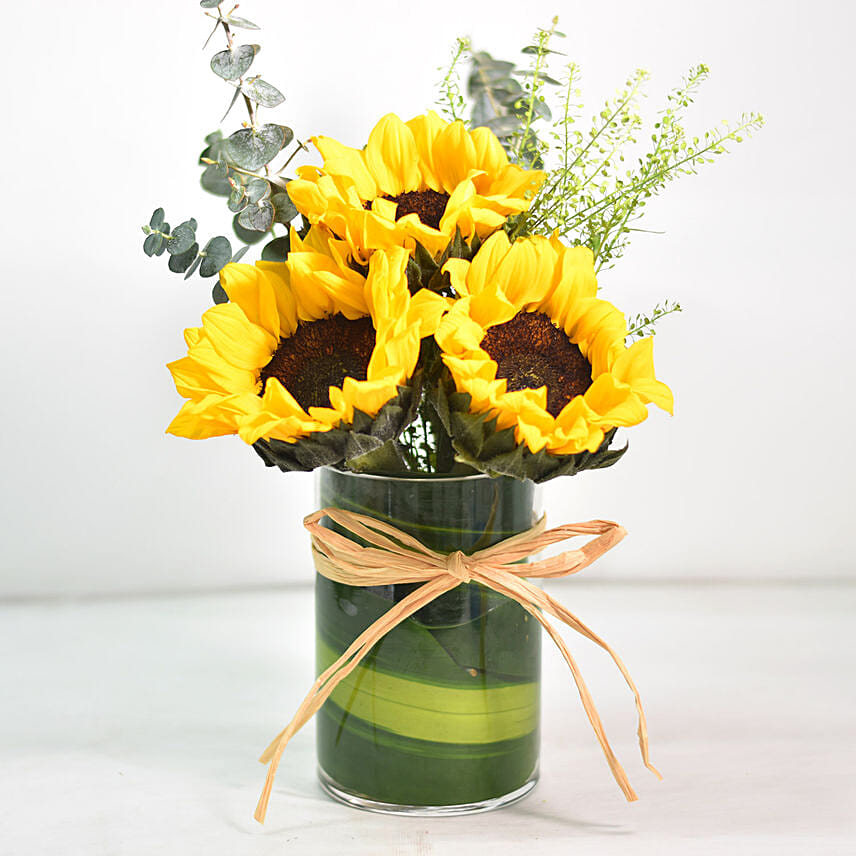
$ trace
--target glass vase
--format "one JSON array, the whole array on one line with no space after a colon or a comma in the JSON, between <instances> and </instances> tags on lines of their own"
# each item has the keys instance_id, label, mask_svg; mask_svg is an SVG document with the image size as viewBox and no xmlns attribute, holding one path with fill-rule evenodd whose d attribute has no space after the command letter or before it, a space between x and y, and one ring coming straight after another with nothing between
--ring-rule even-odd
<instances>
[{"instance_id":1,"label":"glass vase","mask_svg":"<svg viewBox=\"0 0 856 856\"><path fill-rule=\"evenodd\" d=\"M459 814L496 808L521 798L535 785L538 770L540 711L540 625L519 604L479 584L465 583L436 599L383 637L351 675L338 686L316 717L319 776L325 791L349 805L383 812L413 814ZM330 506L373 516L416 537L433 550L470 553L530 528L534 520L534 484L487 476L398 478L355 474L324 467L318 474L318 507ZM316 575L316 666L319 674L338 658L362 631L415 588L417 584L353 587Z\"/></svg>"}]
</instances>

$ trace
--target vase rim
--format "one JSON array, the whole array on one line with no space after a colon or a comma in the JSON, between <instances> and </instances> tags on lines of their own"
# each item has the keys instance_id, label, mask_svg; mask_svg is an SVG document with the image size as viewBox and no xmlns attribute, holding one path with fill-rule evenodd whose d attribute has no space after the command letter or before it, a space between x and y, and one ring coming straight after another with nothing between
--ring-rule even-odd
<instances>
[{"instance_id":1,"label":"vase rim","mask_svg":"<svg viewBox=\"0 0 856 856\"><path fill-rule=\"evenodd\" d=\"M460 476L447 475L413 476L391 476L367 473L359 473L348 470L340 470L331 466L324 466L319 468L340 475L357 478L390 481L415 482L423 483L438 482L446 483L488 479L496 478L485 473L478 473Z\"/></svg>"}]
</instances>

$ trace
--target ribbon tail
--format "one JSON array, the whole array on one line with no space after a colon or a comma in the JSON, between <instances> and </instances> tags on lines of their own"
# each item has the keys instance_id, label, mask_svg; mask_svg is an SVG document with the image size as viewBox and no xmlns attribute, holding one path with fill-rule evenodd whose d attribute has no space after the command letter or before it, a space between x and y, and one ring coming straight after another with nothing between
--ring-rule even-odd
<instances>
[{"instance_id":1,"label":"ribbon tail","mask_svg":"<svg viewBox=\"0 0 856 856\"><path fill-rule=\"evenodd\" d=\"M404 620L440 595L458 586L461 581L444 575L422 586L395 605L365 630L338 659L316 681L286 728L278 735L261 756L260 761L269 764L266 780L254 814L255 819L260 823L264 821L277 769L283 753L291 737L314 716L339 683L351 673L379 640Z\"/></svg>"},{"instance_id":2,"label":"ribbon tail","mask_svg":"<svg viewBox=\"0 0 856 856\"><path fill-rule=\"evenodd\" d=\"M540 592L548 604L544 607L549 613L592 641L608 653L616 665L634 696L638 722L637 733L641 755L645 767L662 780L662 776L650 760L646 718L638 690L625 665L614 649L559 602L545 592Z\"/></svg>"},{"instance_id":3,"label":"ribbon tail","mask_svg":"<svg viewBox=\"0 0 856 856\"><path fill-rule=\"evenodd\" d=\"M554 641L567 663L577 686L581 701L613 775L628 801L635 801L637 797L622 766L612 750L590 692L574 659L561 636L545 617L541 610L566 623L569 627L597 644L609 653L634 694L638 719L638 736L644 765L662 779L660 774L649 760L646 722L640 696L625 666L618 656L604 641L549 595L527 581L507 571L496 568L483 568L479 575L487 585L514 599L539 621Z\"/></svg>"},{"instance_id":4,"label":"ribbon tail","mask_svg":"<svg viewBox=\"0 0 856 856\"><path fill-rule=\"evenodd\" d=\"M537 619L549 634L561 652L570 669L586 714L598 740L614 778L628 801L634 801L638 799L623 768L609 743L603 725L585 681L572 655L558 632L535 606L517 597L513 597L531 614Z\"/></svg>"}]
</instances>

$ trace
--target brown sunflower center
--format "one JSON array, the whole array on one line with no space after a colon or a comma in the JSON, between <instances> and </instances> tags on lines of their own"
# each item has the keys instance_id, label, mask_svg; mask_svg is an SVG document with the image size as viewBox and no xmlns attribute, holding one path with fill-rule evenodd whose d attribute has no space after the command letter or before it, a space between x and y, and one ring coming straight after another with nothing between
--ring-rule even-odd
<instances>
[{"instance_id":1,"label":"brown sunflower center","mask_svg":"<svg viewBox=\"0 0 856 856\"><path fill-rule=\"evenodd\" d=\"M381 197L397 203L396 220L400 219L406 215L415 213L423 224L438 229L449 198L448 194L429 189L417 191L408 191L393 197L387 196ZM363 204L367 209L371 208L371 200Z\"/></svg>"},{"instance_id":2,"label":"brown sunflower center","mask_svg":"<svg viewBox=\"0 0 856 856\"><path fill-rule=\"evenodd\" d=\"M507 379L507 390L537 389L547 385L547 409L554 417L576 396L584 393L592 383L591 366L576 344L572 343L564 331L556 327L547 315L537 312L520 312L508 322L489 327L480 345L498 365L497 377Z\"/></svg>"},{"instance_id":3,"label":"brown sunflower center","mask_svg":"<svg viewBox=\"0 0 856 856\"><path fill-rule=\"evenodd\" d=\"M304 409L314 406L330 407L329 390L330 385L341 387L346 376L365 381L367 369L375 343L375 332L370 317L349 320L339 313L330 317L310 322L301 322L293 335L281 340L270 361L260 372L262 395L269 377L276 377Z\"/></svg>"}]
</instances>

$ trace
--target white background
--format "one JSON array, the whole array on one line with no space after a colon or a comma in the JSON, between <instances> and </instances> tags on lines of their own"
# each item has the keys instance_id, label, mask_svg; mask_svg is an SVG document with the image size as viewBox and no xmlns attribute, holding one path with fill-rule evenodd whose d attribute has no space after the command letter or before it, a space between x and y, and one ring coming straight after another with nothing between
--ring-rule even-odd
<instances>
[{"instance_id":1,"label":"white background","mask_svg":"<svg viewBox=\"0 0 856 856\"><path fill-rule=\"evenodd\" d=\"M632 449L619 467L549 484L544 501L553 523L604 516L622 521L632 537L589 574L625 578L815 580L851 576L853 368L853 96L848 88L855 7L849 2L571 2L294 3L249 0L239 12L263 25L257 69L287 94L278 115L302 137L321 132L358 146L380 116L392 110L407 118L431 105L434 84L456 34L471 34L476 46L508 59L558 11L569 54L582 65L588 115L638 66L650 69L650 113L691 64L704 60L714 72L692 112L691 125L699 130L746 109L763 111L768 127L697 177L681 180L650 206L644 226L667 234L640 236L617 268L601 275L604 295L632 313L666 296L680 299L687 311L663 324L655 346L658 374L675 390L676 417L657 415L628 433ZM309 579L310 570L300 518L313 508L312 477L270 471L235 437L198 443L163 435L180 402L163 364L183 354L182 328L195 325L209 301L211 281L184 281L142 254L140 224L161 204L172 222L195 215L204 234L226 233L226 207L198 190L196 160L203 138L222 114L230 90L207 69L206 23L193 0L118 4L44 2L17 16L3 43L5 126L0 140L4 191L0 361L2 477L0 595L27 596L241 587Z\"/></svg>"}]
</instances>

